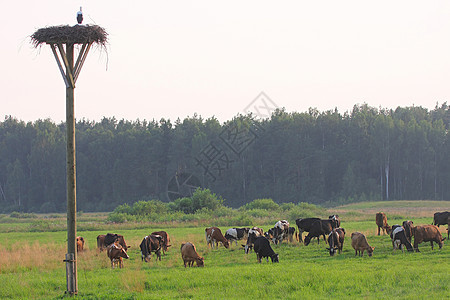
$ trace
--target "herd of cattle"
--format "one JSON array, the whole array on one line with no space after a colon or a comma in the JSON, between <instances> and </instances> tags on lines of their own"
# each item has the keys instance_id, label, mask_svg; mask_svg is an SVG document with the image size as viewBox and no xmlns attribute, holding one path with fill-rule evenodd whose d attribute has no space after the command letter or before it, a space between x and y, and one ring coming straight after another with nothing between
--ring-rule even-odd
<instances>
[{"instance_id":1,"label":"herd of cattle","mask_svg":"<svg viewBox=\"0 0 450 300\"><path fill-rule=\"evenodd\" d=\"M327 249L332 257L337 252L342 253L345 234L345 229L340 227L340 220L338 215L331 215L328 219L312 218L296 219L297 231L285 220L277 221L274 227L265 232L260 227L246 228L229 228L224 235L218 227L210 227L205 229L205 236L207 245L214 249L218 247L219 241L227 249L234 241L237 247L239 240L247 240L243 246L246 254L252 249L256 252L258 263L263 258L269 259L273 262L279 262L279 255L271 248L271 243L276 245L284 241L293 242L293 238L307 246L314 237L319 242L320 235L328 245ZM391 236L393 250L400 249L404 252L404 246L409 251L419 251L418 245L423 242L430 242L433 250L433 241L442 248L444 239L438 228L441 224L450 226L450 212L435 212L432 225L414 226L413 222L408 220L401 225L388 226L386 215L382 212L376 213L376 222L379 236L381 231ZM97 237L97 247L99 251L105 250L113 268L116 266L123 267L123 258L128 259L127 251L129 247L122 235L108 233ZM150 261L152 251L161 262L161 250L164 255L170 246L170 236L164 231L157 231L144 237L140 245L141 259L146 262ZM181 243L181 255L185 266L192 266L194 262L200 267L204 266L204 258L197 253L194 243L189 242ZM366 236L359 232L352 232L351 237L351 245L357 255L363 256L365 250L371 257L375 248L369 245ZM85 242L83 237L77 237L77 250L82 252ZM308 232L303 241L303 232ZM414 236L414 246L411 244ZM449 239L449 228L447 228L448 234Z\"/></svg>"}]
</instances>

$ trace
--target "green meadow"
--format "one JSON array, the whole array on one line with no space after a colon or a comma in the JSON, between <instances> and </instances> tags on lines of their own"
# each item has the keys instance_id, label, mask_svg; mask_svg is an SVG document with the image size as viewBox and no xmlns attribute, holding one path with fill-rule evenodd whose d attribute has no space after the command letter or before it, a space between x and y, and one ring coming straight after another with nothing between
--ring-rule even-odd
<instances>
[{"instance_id":1,"label":"green meadow","mask_svg":"<svg viewBox=\"0 0 450 300\"><path fill-rule=\"evenodd\" d=\"M432 224L432 211L450 210L450 201L395 201L358 203L324 210L320 217L327 218L329 213L339 212L342 226L346 231L343 253L330 257L323 239L305 246L296 242L271 246L279 255L281 263L257 263L255 252L245 255L240 243L226 250L223 246L213 250L206 247L204 232L205 226L187 222L161 225L143 223L105 224L105 214L80 214L78 235L85 237L87 250L78 254L78 299L171 299L175 298L206 299L321 299L333 297L344 299L450 299L450 243L446 240L442 249L437 246L432 250L429 243L419 244L420 253L393 252L389 235L377 235L374 211L385 211L390 225L396 224L408 219L413 220L415 225ZM0 277L2 284L0 291L0 299L63 299L66 286L64 255L66 251L65 215L39 216L16 220L3 215L0 219ZM112 269L105 252L96 251L96 236L108 232L121 233L131 247L128 252L130 259L124 261L124 269ZM154 256L148 264L141 261L139 247L142 238L156 230L165 230L170 234L172 246L160 262ZM205 268L184 268L180 253L180 244L186 241L194 243L200 255L205 258ZM351 246L350 235L356 231L364 232L370 245L375 247L373 256L357 257ZM256 225L268 230L274 224L247 224ZM446 238L448 226L441 226L440 231ZM220 227L223 232L235 224ZM296 220L288 220L294 227Z\"/></svg>"}]
</instances>

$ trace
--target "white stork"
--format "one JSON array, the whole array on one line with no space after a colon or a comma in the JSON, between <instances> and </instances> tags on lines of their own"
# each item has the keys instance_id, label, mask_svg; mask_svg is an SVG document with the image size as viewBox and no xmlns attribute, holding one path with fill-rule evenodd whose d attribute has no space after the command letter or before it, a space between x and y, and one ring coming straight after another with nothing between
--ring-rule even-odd
<instances>
[{"instance_id":1,"label":"white stork","mask_svg":"<svg viewBox=\"0 0 450 300\"><path fill-rule=\"evenodd\" d=\"M81 24L83 20L82 6L81 8L80 6L80 11L77 12L77 20L78 24Z\"/></svg>"}]
</instances>

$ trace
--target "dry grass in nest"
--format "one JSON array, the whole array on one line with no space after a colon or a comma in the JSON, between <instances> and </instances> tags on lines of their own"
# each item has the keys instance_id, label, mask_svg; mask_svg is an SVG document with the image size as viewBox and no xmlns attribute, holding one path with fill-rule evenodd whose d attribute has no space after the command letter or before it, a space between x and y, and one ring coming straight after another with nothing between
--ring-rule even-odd
<instances>
[{"instance_id":1,"label":"dry grass in nest","mask_svg":"<svg viewBox=\"0 0 450 300\"><path fill-rule=\"evenodd\" d=\"M48 44L74 44L95 43L104 48L106 48L107 38L108 35L104 28L97 25L78 25L72 26L65 25L61 26L53 26L39 29L31 35L31 42L35 48L45 43Z\"/></svg>"}]
</instances>

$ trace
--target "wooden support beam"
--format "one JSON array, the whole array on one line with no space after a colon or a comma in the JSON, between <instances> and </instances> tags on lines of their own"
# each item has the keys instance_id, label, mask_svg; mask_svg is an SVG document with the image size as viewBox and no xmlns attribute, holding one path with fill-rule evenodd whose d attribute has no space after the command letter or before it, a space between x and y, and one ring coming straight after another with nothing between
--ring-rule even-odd
<instances>
[{"instance_id":1,"label":"wooden support beam","mask_svg":"<svg viewBox=\"0 0 450 300\"><path fill-rule=\"evenodd\" d=\"M61 63L55 48L55 46L54 44L50 44L50 46L54 55L58 66L62 76L65 83L67 89L69 86L69 82L68 84L67 78Z\"/></svg>"},{"instance_id":2,"label":"wooden support beam","mask_svg":"<svg viewBox=\"0 0 450 300\"><path fill-rule=\"evenodd\" d=\"M75 83L73 77L73 63L71 67L68 62L67 56L61 43L58 43L57 45L61 55L61 57L63 61L66 68L66 76L69 83L70 87L75 88ZM70 44L66 44L66 47L73 47L73 44L69 45Z\"/></svg>"},{"instance_id":3,"label":"wooden support beam","mask_svg":"<svg viewBox=\"0 0 450 300\"><path fill-rule=\"evenodd\" d=\"M84 54L85 48L86 50L87 43L84 43L82 46L81 50L80 51L76 62L74 68L74 74L76 74L76 69L77 71L83 52Z\"/></svg>"},{"instance_id":4,"label":"wooden support beam","mask_svg":"<svg viewBox=\"0 0 450 300\"><path fill-rule=\"evenodd\" d=\"M78 59L74 69L74 78L75 84L85 61L88 53L91 47L92 43L93 42L91 42L87 44L87 46L86 48L86 44L83 44L82 50L80 51Z\"/></svg>"},{"instance_id":5,"label":"wooden support beam","mask_svg":"<svg viewBox=\"0 0 450 300\"><path fill-rule=\"evenodd\" d=\"M66 167L67 177L67 214L68 252L66 256L67 293L73 295L78 293L77 274L77 263L76 234L76 166L75 127L74 104L74 83L72 85L66 88L66 115L67 151ZM65 54L66 68L66 72L73 83L72 75L74 60L74 44L66 44L67 57ZM60 50L61 52L62 47L61 45Z\"/></svg>"}]
</instances>

